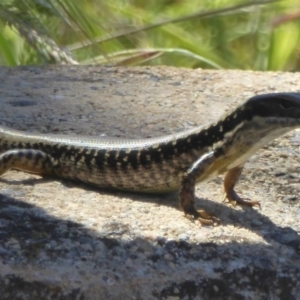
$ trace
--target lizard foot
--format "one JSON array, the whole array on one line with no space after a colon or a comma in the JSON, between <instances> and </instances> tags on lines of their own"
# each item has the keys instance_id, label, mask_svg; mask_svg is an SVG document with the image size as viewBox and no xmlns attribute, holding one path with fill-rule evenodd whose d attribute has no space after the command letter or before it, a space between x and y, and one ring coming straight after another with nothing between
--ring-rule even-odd
<instances>
[{"instance_id":1,"label":"lizard foot","mask_svg":"<svg viewBox=\"0 0 300 300\"><path fill-rule=\"evenodd\" d=\"M225 192L224 198L223 202L225 202L227 199L229 203L234 206L238 205L251 207L258 206L261 210L261 205L259 201L249 201L242 199L232 188L232 190Z\"/></svg>"},{"instance_id":2,"label":"lizard foot","mask_svg":"<svg viewBox=\"0 0 300 300\"><path fill-rule=\"evenodd\" d=\"M212 226L219 225L220 223L220 219L219 219L212 214L207 212L204 210L197 210L194 208L193 207L192 211L185 212L185 214L188 218L190 216L192 219L197 221L203 225L208 226Z\"/></svg>"}]
</instances>

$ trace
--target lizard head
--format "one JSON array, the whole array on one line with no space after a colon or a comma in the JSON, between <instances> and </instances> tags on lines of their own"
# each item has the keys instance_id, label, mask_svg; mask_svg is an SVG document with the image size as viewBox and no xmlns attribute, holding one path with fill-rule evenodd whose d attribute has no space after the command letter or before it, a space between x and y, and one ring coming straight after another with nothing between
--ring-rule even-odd
<instances>
[{"instance_id":1,"label":"lizard head","mask_svg":"<svg viewBox=\"0 0 300 300\"><path fill-rule=\"evenodd\" d=\"M287 127L291 126L296 125L296 123L300 125L300 93L273 93L271 94L266 94L255 96L249 99L244 105L245 110L249 112L247 114L248 118L252 118L256 116L261 117L268 121L272 123L277 121L283 125L286 123Z\"/></svg>"}]
</instances>

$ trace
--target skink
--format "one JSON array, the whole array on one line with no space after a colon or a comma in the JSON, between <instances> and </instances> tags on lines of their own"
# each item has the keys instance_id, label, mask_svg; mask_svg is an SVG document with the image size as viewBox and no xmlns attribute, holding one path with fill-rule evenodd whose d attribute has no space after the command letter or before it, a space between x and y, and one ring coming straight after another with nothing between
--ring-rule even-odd
<instances>
[{"instance_id":1,"label":"skink","mask_svg":"<svg viewBox=\"0 0 300 300\"><path fill-rule=\"evenodd\" d=\"M300 127L300 93L275 93L254 96L216 122L206 127L198 127L191 130L156 138L134 140L136 139L96 138L85 136L72 137L63 135L49 135L28 133L10 129L0 126L0 175L11 169L18 169L33 173L44 175L53 175L61 178L79 181L109 189L162 193L174 191L179 191L180 204L185 214L190 215L204 224L209 225L220 222L218 218L213 215L202 210L196 210L194 206L195 188L196 183L207 181L225 172L224 186L226 198L231 202L250 206L259 205L258 201L245 201L237 195L234 189L247 159L270 141L295 128Z\"/></svg>"}]
</instances>

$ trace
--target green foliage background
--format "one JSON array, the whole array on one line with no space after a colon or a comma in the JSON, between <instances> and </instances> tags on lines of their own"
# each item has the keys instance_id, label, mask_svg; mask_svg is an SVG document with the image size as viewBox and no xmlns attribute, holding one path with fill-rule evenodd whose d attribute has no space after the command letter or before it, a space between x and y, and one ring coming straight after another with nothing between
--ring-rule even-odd
<instances>
[{"instance_id":1,"label":"green foliage background","mask_svg":"<svg viewBox=\"0 0 300 300\"><path fill-rule=\"evenodd\" d=\"M150 1L134 0L1 0L0 9L0 64L10 66L40 64L88 64L149 65L167 65L194 68L211 68L297 71L300 67L299 53L300 37L300 2L293 0L278 1L274 0L256 1L221 0L156 0Z\"/></svg>"}]
</instances>

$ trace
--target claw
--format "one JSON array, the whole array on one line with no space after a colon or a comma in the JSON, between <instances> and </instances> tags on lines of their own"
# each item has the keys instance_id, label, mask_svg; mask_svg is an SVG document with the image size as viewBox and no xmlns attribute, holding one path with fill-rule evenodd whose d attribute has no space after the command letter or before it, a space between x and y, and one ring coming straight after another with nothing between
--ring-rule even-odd
<instances>
[{"instance_id":1,"label":"claw","mask_svg":"<svg viewBox=\"0 0 300 300\"><path fill-rule=\"evenodd\" d=\"M210 226L220 225L221 221L216 217L214 215L203 210L196 210L195 208L191 214L189 213L185 213L186 217L191 216L193 219L194 220L198 221L201 225Z\"/></svg>"},{"instance_id":2,"label":"claw","mask_svg":"<svg viewBox=\"0 0 300 300\"><path fill-rule=\"evenodd\" d=\"M225 193L223 201L224 203L227 199L229 203L234 206L238 205L251 207L258 206L261 210L261 205L259 201L249 201L242 199L233 189Z\"/></svg>"}]
</instances>

